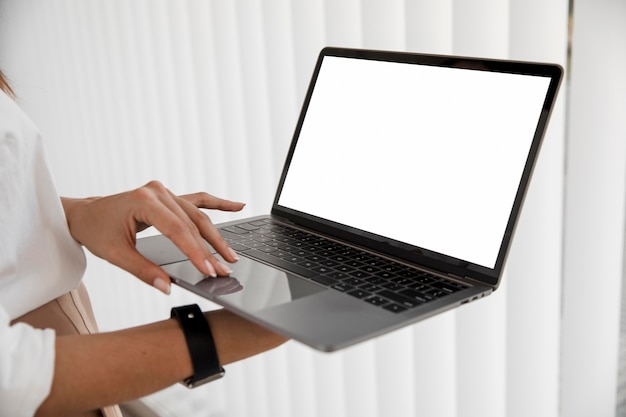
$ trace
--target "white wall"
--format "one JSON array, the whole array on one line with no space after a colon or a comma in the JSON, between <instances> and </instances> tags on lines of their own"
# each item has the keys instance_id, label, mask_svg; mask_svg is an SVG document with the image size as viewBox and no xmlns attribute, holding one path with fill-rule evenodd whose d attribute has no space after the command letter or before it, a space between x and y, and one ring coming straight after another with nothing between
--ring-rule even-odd
<instances>
[{"instance_id":1,"label":"white wall","mask_svg":"<svg viewBox=\"0 0 626 417\"><path fill-rule=\"evenodd\" d=\"M21 104L41 128L60 193L71 196L106 194L133 188L155 177L178 193L202 190L249 203L242 216L267 212L317 52L326 44L549 61L566 64L567 0L446 0L438 2L393 0L262 1L158 0L0 0L0 65L12 81ZM561 397L559 355L582 337L574 324L561 323L562 265L571 265L563 255L563 221L573 191L584 178L583 161L592 144L575 156L565 143L568 85L564 83L539 159L501 288L489 298L336 354L321 354L292 342L268 354L228 367L226 379L191 392L177 386L148 398L167 415L270 416L568 416L581 397L579 375L563 373ZM215 307L177 289L167 298L92 256L86 279L102 329L109 330L167 317L170 306L199 301L206 309ZM601 179L611 183L604 196L614 192L623 197L620 144L613 142L603 150L614 155L609 169ZM610 346L606 356L591 361L579 351L561 363L570 368L574 360L603 369L593 381L604 390L610 383L607 372L614 363ZM615 342L611 329L617 317L617 300L610 300L606 316L611 321L592 344L597 347ZM586 410L607 410L612 406L609 394L588 399ZM564 303L564 320L584 302L575 295L572 304ZM564 196L565 172L578 166L580 173L568 180L568 200ZM566 226L586 222L586 216L572 216ZM213 218L217 223L234 217L216 213ZM607 243L618 244L620 237L612 234ZM602 167L600 154L592 163Z\"/></svg>"}]
</instances>

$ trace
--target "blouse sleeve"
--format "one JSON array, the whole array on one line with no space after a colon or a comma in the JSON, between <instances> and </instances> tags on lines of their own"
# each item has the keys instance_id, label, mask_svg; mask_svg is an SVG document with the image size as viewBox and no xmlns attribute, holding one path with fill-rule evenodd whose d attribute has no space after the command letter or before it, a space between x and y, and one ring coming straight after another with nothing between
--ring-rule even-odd
<instances>
[{"instance_id":1,"label":"blouse sleeve","mask_svg":"<svg viewBox=\"0 0 626 417\"><path fill-rule=\"evenodd\" d=\"M28 325L21 323L11 326L9 316L0 304L0 416L29 417L33 415L49 394L52 383L55 353L55 332L49 329L43 330L36 329Z\"/></svg>"}]
</instances>

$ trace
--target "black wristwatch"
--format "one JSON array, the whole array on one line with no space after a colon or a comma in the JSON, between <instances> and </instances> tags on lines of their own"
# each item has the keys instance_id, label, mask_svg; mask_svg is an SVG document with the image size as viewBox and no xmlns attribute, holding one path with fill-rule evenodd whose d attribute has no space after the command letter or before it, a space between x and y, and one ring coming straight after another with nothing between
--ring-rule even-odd
<instances>
[{"instance_id":1,"label":"black wristwatch","mask_svg":"<svg viewBox=\"0 0 626 417\"><path fill-rule=\"evenodd\" d=\"M221 367L214 342L210 327L203 313L197 304L171 308L171 318L175 318L181 327L185 337L190 355L194 373L192 376L180 382L188 388L193 388L220 378L224 376L225 370Z\"/></svg>"}]
</instances>

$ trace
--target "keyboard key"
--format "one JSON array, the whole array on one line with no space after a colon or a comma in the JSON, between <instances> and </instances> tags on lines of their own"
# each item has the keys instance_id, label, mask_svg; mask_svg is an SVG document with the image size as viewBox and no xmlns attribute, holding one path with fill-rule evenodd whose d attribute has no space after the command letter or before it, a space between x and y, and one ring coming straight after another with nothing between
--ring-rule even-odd
<instances>
[{"instance_id":1,"label":"keyboard key","mask_svg":"<svg viewBox=\"0 0 626 417\"><path fill-rule=\"evenodd\" d=\"M271 252L268 253L278 258L284 258L291 255L287 252L285 252L281 250L274 250Z\"/></svg>"},{"instance_id":2,"label":"keyboard key","mask_svg":"<svg viewBox=\"0 0 626 417\"><path fill-rule=\"evenodd\" d=\"M430 287L425 284L424 284L416 282L408 285L407 286L407 287L418 291L426 290L430 288Z\"/></svg>"},{"instance_id":3,"label":"keyboard key","mask_svg":"<svg viewBox=\"0 0 626 417\"><path fill-rule=\"evenodd\" d=\"M365 291L360 289L356 289L354 290L348 291L347 294L357 298L365 298L371 295L371 293Z\"/></svg>"},{"instance_id":4,"label":"keyboard key","mask_svg":"<svg viewBox=\"0 0 626 417\"><path fill-rule=\"evenodd\" d=\"M445 292L450 294L455 292L459 290L459 288L455 287L444 282L437 282L430 285L433 287L439 289Z\"/></svg>"},{"instance_id":5,"label":"keyboard key","mask_svg":"<svg viewBox=\"0 0 626 417\"><path fill-rule=\"evenodd\" d=\"M345 273L349 273L355 270L351 267L346 265L339 265L334 268L337 271Z\"/></svg>"},{"instance_id":6,"label":"keyboard key","mask_svg":"<svg viewBox=\"0 0 626 417\"><path fill-rule=\"evenodd\" d=\"M236 226L247 231L251 231L256 230L260 227L251 224L249 223L244 223Z\"/></svg>"},{"instance_id":7,"label":"keyboard key","mask_svg":"<svg viewBox=\"0 0 626 417\"><path fill-rule=\"evenodd\" d=\"M346 273L339 271L335 271L327 275L335 279L342 280L350 277L350 275Z\"/></svg>"},{"instance_id":8,"label":"keyboard key","mask_svg":"<svg viewBox=\"0 0 626 417\"><path fill-rule=\"evenodd\" d=\"M228 226L230 227L225 227L221 229L234 234L239 235L243 234L247 234L250 232L247 230L238 226Z\"/></svg>"},{"instance_id":9,"label":"keyboard key","mask_svg":"<svg viewBox=\"0 0 626 417\"><path fill-rule=\"evenodd\" d=\"M383 285L387 283L388 283L387 280L377 276L372 276L365 279L368 282L372 284Z\"/></svg>"},{"instance_id":10,"label":"keyboard key","mask_svg":"<svg viewBox=\"0 0 626 417\"><path fill-rule=\"evenodd\" d=\"M398 276L395 273L387 271L382 270L382 271L375 272L375 275L380 277L384 279L390 279Z\"/></svg>"},{"instance_id":11,"label":"keyboard key","mask_svg":"<svg viewBox=\"0 0 626 417\"><path fill-rule=\"evenodd\" d=\"M389 301L379 296L373 295L374 296L367 297L363 300L369 303L377 306L381 306L387 304L389 304Z\"/></svg>"},{"instance_id":12,"label":"keyboard key","mask_svg":"<svg viewBox=\"0 0 626 417\"><path fill-rule=\"evenodd\" d=\"M311 255L306 257L307 259L317 263L321 262L324 258L318 255Z\"/></svg>"},{"instance_id":13,"label":"keyboard key","mask_svg":"<svg viewBox=\"0 0 626 417\"><path fill-rule=\"evenodd\" d=\"M350 277L349 278L343 279L342 282L348 284L348 285L359 286L365 283L361 280L356 278Z\"/></svg>"},{"instance_id":14,"label":"keyboard key","mask_svg":"<svg viewBox=\"0 0 626 417\"><path fill-rule=\"evenodd\" d=\"M377 293L377 295L381 296L397 303L407 308L412 308L418 306L420 303L417 301L412 299L393 292L389 290L384 290Z\"/></svg>"},{"instance_id":15,"label":"keyboard key","mask_svg":"<svg viewBox=\"0 0 626 417\"><path fill-rule=\"evenodd\" d=\"M360 288L366 291L371 292L377 292L381 290L382 290L382 288L376 285L368 283L363 283L365 284L360 285Z\"/></svg>"},{"instance_id":16,"label":"keyboard key","mask_svg":"<svg viewBox=\"0 0 626 417\"><path fill-rule=\"evenodd\" d=\"M429 297L436 298L440 298L445 296L449 294L448 293L444 291L438 289L434 289L424 293L424 295Z\"/></svg>"},{"instance_id":17,"label":"keyboard key","mask_svg":"<svg viewBox=\"0 0 626 417\"><path fill-rule=\"evenodd\" d=\"M423 275L418 277L416 280L421 283L428 284L435 282L438 280L436 277L426 274Z\"/></svg>"},{"instance_id":18,"label":"keyboard key","mask_svg":"<svg viewBox=\"0 0 626 417\"><path fill-rule=\"evenodd\" d=\"M410 298L418 302L419 303L424 303L428 301L428 299L424 297L424 294L418 291L417 291L410 289L406 289L399 292L400 294Z\"/></svg>"},{"instance_id":19,"label":"keyboard key","mask_svg":"<svg viewBox=\"0 0 626 417\"><path fill-rule=\"evenodd\" d=\"M397 264L386 264L381 267L382 270L388 272L399 272L401 269L402 271L402 266L401 266Z\"/></svg>"},{"instance_id":20,"label":"keyboard key","mask_svg":"<svg viewBox=\"0 0 626 417\"><path fill-rule=\"evenodd\" d=\"M312 278L312 280L326 286L330 286L339 282L335 280L326 276L316 276Z\"/></svg>"},{"instance_id":21,"label":"keyboard key","mask_svg":"<svg viewBox=\"0 0 626 417\"><path fill-rule=\"evenodd\" d=\"M355 288L347 284L341 282L334 285L332 285L332 288L342 292L350 291L351 290Z\"/></svg>"},{"instance_id":22,"label":"keyboard key","mask_svg":"<svg viewBox=\"0 0 626 417\"><path fill-rule=\"evenodd\" d=\"M353 271L349 273L350 276L358 278L365 279L372 276L368 273L364 271L356 270L358 271Z\"/></svg>"},{"instance_id":23,"label":"keyboard key","mask_svg":"<svg viewBox=\"0 0 626 417\"><path fill-rule=\"evenodd\" d=\"M297 264L303 261L303 259L299 257L295 256L294 256L290 254L290 255L284 257L283 259L288 262Z\"/></svg>"},{"instance_id":24,"label":"keyboard key","mask_svg":"<svg viewBox=\"0 0 626 417\"><path fill-rule=\"evenodd\" d=\"M327 274L332 272L332 269L328 267L322 265L320 266L312 269L314 271L320 274Z\"/></svg>"},{"instance_id":25,"label":"keyboard key","mask_svg":"<svg viewBox=\"0 0 626 417\"><path fill-rule=\"evenodd\" d=\"M414 278L419 276L421 274L418 271L410 269L405 269L398 272L398 275L407 278Z\"/></svg>"},{"instance_id":26,"label":"keyboard key","mask_svg":"<svg viewBox=\"0 0 626 417\"><path fill-rule=\"evenodd\" d=\"M314 262L310 261L304 261L297 264L304 268L309 269L313 269L319 267L320 265Z\"/></svg>"},{"instance_id":27,"label":"keyboard key","mask_svg":"<svg viewBox=\"0 0 626 417\"><path fill-rule=\"evenodd\" d=\"M392 278L391 281L399 285L408 285L414 282L413 279L409 278L401 277L395 277L397 278Z\"/></svg>"},{"instance_id":28,"label":"keyboard key","mask_svg":"<svg viewBox=\"0 0 626 417\"><path fill-rule=\"evenodd\" d=\"M367 260L365 263L368 265L381 268L382 267L388 264L388 261L385 260L380 258L374 258Z\"/></svg>"},{"instance_id":29,"label":"keyboard key","mask_svg":"<svg viewBox=\"0 0 626 417\"><path fill-rule=\"evenodd\" d=\"M273 252L277 249L271 246L261 246L254 249L267 253Z\"/></svg>"},{"instance_id":30,"label":"keyboard key","mask_svg":"<svg viewBox=\"0 0 626 417\"><path fill-rule=\"evenodd\" d=\"M382 285L384 288L393 291L397 291L402 289L405 288L404 286L397 284L393 282L389 282Z\"/></svg>"},{"instance_id":31,"label":"keyboard key","mask_svg":"<svg viewBox=\"0 0 626 417\"><path fill-rule=\"evenodd\" d=\"M230 246L233 250L238 251L245 251L251 249L250 247L241 244L235 243L230 244Z\"/></svg>"}]
</instances>

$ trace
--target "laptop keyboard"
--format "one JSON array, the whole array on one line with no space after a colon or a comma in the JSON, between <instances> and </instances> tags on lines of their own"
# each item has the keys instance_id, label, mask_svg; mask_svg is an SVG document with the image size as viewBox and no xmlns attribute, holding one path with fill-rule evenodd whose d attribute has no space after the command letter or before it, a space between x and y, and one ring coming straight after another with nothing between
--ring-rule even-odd
<instances>
[{"instance_id":1,"label":"laptop keyboard","mask_svg":"<svg viewBox=\"0 0 626 417\"><path fill-rule=\"evenodd\" d=\"M248 256L302 276L332 289L343 292L357 298L395 313L399 313L454 293L466 287L465 285L436 276L346 245L275 222L270 219L262 219L219 229L233 249Z\"/></svg>"}]
</instances>

